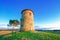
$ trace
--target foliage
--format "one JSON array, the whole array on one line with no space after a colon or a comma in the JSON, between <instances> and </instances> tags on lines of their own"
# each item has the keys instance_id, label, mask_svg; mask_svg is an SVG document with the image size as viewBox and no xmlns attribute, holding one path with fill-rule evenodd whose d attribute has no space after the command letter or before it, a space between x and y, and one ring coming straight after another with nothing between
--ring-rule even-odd
<instances>
[{"instance_id":1,"label":"foliage","mask_svg":"<svg viewBox=\"0 0 60 40\"><path fill-rule=\"evenodd\" d=\"M17 20L9 20L9 24L15 26L19 25L21 23Z\"/></svg>"},{"instance_id":2,"label":"foliage","mask_svg":"<svg viewBox=\"0 0 60 40\"><path fill-rule=\"evenodd\" d=\"M45 32L19 32L15 33L15 32L11 35L13 36L5 37L5 39L2 35L2 38L0 35L0 39L3 40L1 39L8 40L60 40L60 34L57 34ZM7 35L8 35L8 34L7 33ZM4 34L4 36L5 36L5 35Z\"/></svg>"}]
</instances>

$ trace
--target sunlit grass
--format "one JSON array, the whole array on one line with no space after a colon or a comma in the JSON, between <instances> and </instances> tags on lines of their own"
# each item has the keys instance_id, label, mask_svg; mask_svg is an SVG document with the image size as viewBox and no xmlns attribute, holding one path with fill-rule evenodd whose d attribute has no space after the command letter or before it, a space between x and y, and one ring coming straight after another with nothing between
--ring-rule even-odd
<instances>
[{"instance_id":1,"label":"sunlit grass","mask_svg":"<svg viewBox=\"0 0 60 40\"><path fill-rule=\"evenodd\" d=\"M0 37L1 40L4 40L2 39L7 40L60 40L60 34L57 34L45 32L15 32L10 34L13 36L3 37L7 35L10 35L8 34L1 36Z\"/></svg>"}]
</instances>

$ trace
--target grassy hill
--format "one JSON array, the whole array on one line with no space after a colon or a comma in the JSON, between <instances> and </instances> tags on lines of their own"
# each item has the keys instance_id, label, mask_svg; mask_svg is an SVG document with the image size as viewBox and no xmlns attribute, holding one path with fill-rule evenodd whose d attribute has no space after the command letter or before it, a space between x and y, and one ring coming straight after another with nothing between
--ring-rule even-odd
<instances>
[{"instance_id":1,"label":"grassy hill","mask_svg":"<svg viewBox=\"0 0 60 40\"><path fill-rule=\"evenodd\" d=\"M43 30L43 32L47 32L56 34L60 34L60 30Z\"/></svg>"},{"instance_id":2,"label":"grassy hill","mask_svg":"<svg viewBox=\"0 0 60 40\"><path fill-rule=\"evenodd\" d=\"M60 34L56 34L47 32L15 32L17 33L12 33L4 35L2 35L0 36L0 40L60 40Z\"/></svg>"}]
</instances>

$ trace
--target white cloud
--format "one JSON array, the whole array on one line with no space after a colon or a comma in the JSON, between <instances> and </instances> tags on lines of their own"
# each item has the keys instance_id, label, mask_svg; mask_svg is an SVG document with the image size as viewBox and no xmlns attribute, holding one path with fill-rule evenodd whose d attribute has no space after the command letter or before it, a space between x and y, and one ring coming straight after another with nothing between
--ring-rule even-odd
<instances>
[{"instance_id":1,"label":"white cloud","mask_svg":"<svg viewBox=\"0 0 60 40\"><path fill-rule=\"evenodd\" d=\"M43 25L39 25L39 28L47 28L49 30L55 30L53 29L58 30L60 30L60 22L54 22L52 23L48 23Z\"/></svg>"},{"instance_id":2,"label":"white cloud","mask_svg":"<svg viewBox=\"0 0 60 40\"><path fill-rule=\"evenodd\" d=\"M13 28L14 27L14 29L19 29L20 27L20 25L17 26L17 27L11 26L7 26L7 24L1 24L0 26L0 30L2 30L13 29Z\"/></svg>"},{"instance_id":3,"label":"white cloud","mask_svg":"<svg viewBox=\"0 0 60 40\"><path fill-rule=\"evenodd\" d=\"M41 29L42 28L43 29L52 30L56 29L54 30L60 30L60 22L53 22L51 23L47 23L42 25L40 24L36 25L39 27L36 27L37 29L40 28ZM1 24L0 27L0 29L8 29L8 28L7 24ZM12 29L13 27L9 27L9 29ZM19 27L15 27L16 28L20 28L20 25Z\"/></svg>"}]
</instances>

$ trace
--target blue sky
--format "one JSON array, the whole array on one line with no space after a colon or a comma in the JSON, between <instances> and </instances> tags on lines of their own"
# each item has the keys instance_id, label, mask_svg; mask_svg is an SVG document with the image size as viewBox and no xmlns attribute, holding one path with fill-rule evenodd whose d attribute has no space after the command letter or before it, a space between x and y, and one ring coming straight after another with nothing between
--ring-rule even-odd
<instances>
[{"instance_id":1,"label":"blue sky","mask_svg":"<svg viewBox=\"0 0 60 40\"><path fill-rule=\"evenodd\" d=\"M17 19L17 20L20 20L21 17L21 12L23 9L30 9L34 11L34 21L35 21L35 26L43 26L46 27L47 26L48 27L49 26L50 27L51 26L52 27L52 26L59 26L60 27L59 23L60 24L60 0L0 0L0 24L5 24L5 23L8 23L10 19ZM48 26L47 25L48 25Z\"/></svg>"}]
</instances>

